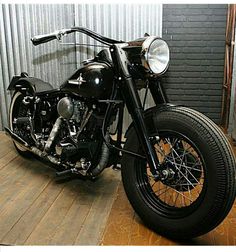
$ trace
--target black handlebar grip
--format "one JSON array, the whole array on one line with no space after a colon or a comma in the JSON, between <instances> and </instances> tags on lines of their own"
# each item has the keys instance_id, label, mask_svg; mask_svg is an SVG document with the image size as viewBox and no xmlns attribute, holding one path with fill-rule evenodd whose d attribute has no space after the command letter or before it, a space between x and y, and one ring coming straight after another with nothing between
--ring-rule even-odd
<instances>
[{"instance_id":1,"label":"black handlebar grip","mask_svg":"<svg viewBox=\"0 0 236 252\"><path fill-rule=\"evenodd\" d=\"M57 39L57 35L54 33L50 34L40 35L35 36L32 38L31 39L32 42L34 46L36 46L40 44L48 42L52 40Z\"/></svg>"}]
</instances>

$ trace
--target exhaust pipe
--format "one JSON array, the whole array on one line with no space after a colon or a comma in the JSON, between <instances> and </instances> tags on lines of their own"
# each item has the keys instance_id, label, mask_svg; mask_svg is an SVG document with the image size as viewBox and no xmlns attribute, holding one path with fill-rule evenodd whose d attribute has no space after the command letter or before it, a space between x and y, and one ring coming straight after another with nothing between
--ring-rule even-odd
<instances>
[{"instance_id":1,"label":"exhaust pipe","mask_svg":"<svg viewBox=\"0 0 236 252\"><path fill-rule=\"evenodd\" d=\"M31 146L24 140L10 129L6 127L5 128L6 135L7 135L13 139L16 142L27 150L44 159L56 165L63 165L65 169L69 169L67 165L61 163L60 160L53 156L49 155L44 151L42 151L36 147L35 146ZM91 176L96 176L102 172L106 167L108 162L109 156L109 149L106 144L105 141L102 146L102 152L101 157L99 163L91 172ZM59 175L71 173L74 172L70 169L62 172L60 173L59 171L58 175ZM106 134L105 138L108 142L109 140L109 136L110 135Z\"/></svg>"},{"instance_id":2,"label":"exhaust pipe","mask_svg":"<svg viewBox=\"0 0 236 252\"><path fill-rule=\"evenodd\" d=\"M6 135L10 137L16 142L27 150L33 153L41 158L43 158L52 163L57 165L61 165L61 163L56 157L49 155L48 154L33 146L32 147L24 140L19 136L15 134L12 130L6 127L5 128Z\"/></svg>"},{"instance_id":3,"label":"exhaust pipe","mask_svg":"<svg viewBox=\"0 0 236 252\"><path fill-rule=\"evenodd\" d=\"M100 174L106 167L108 162L110 152L108 147L106 143L104 142L103 141L101 156L100 160L98 164L91 172L92 176L96 176ZM107 141L109 141L109 134L106 134L105 139Z\"/></svg>"},{"instance_id":4,"label":"exhaust pipe","mask_svg":"<svg viewBox=\"0 0 236 252\"><path fill-rule=\"evenodd\" d=\"M23 147L27 149L31 148L30 147L28 143L19 136L14 133L13 131L6 127L4 128L5 130L6 135L10 137L19 144Z\"/></svg>"}]
</instances>

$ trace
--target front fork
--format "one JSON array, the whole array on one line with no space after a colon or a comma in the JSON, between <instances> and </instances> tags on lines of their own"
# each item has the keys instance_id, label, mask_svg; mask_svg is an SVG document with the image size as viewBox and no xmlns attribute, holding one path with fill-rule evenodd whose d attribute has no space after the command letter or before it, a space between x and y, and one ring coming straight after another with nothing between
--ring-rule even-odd
<instances>
[{"instance_id":1,"label":"front fork","mask_svg":"<svg viewBox=\"0 0 236 252\"><path fill-rule=\"evenodd\" d=\"M149 136L145 123L143 110L141 102L134 82L128 70L127 58L125 53L122 49L122 45L117 44L110 48L112 58L114 63L117 68L117 72L119 80L121 92L122 94L128 110L133 120L134 125L140 141L143 145L143 149L147 158L147 161L150 167L152 173L155 177L159 178L159 162L156 153L155 149L152 143L152 137Z\"/></svg>"}]
</instances>

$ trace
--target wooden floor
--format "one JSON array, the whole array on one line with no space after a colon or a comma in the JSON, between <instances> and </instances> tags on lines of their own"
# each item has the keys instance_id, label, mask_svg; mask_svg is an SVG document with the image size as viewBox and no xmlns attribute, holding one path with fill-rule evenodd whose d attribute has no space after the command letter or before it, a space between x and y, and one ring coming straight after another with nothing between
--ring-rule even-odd
<instances>
[{"instance_id":1,"label":"wooden floor","mask_svg":"<svg viewBox=\"0 0 236 252\"><path fill-rule=\"evenodd\" d=\"M55 170L48 167L44 164L34 159L30 160L25 159L17 155L12 144L4 134L0 133L0 244L35 245L49 245L53 244L60 245L96 245L100 243L112 204L117 193L117 189L120 182L120 173L111 169L105 170L102 176L96 181L83 181L77 179L62 183L58 183L55 177Z\"/></svg>"},{"instance_id":2,"label":"wooden floor","mask_svg":"<svg viewBox=\"0 0 236 252\"><path fill-rule=\"evenodd\" d=\"M205 235L199 237L189 241L185 243L179 243L165 238L157 234L146 228L140 219L135 213L130 205L126 196L122 185L120 184L117 197L113 205L106 227L102 240L101 245L169 245L236 245L236 202L233 208L223 223L214 230Z\"/></svg>"},{"instance_id":3,"label":"wooden floor","mask_svg":"<svg viewBox=\"0 0 236 252\"><path fill-rule=\"evenodd\" d=\"M167 239L151 231L144 226L142 222L134 212L127 199L120 179L120 173L111 169L107 169L97 181L93 181L72 180L65 182L58 182L55 177L55 170L50 168L46 165L34 159L28 160L21 157L16 153L10 140L2 133L0 133L0 244L35 245L140 245L182 245ZM236 245L236 203L228 216L222 224L211 232L205 235L188 242L187 245Z\"/></svg>"}]
</instances>

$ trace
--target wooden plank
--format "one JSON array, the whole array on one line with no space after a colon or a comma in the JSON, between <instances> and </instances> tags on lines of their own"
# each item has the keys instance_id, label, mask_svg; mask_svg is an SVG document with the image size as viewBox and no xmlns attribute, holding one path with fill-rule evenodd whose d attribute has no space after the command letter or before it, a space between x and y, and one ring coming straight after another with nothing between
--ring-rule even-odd
<instances>
[{"instance_id":1,"label":"wooden plank","mask_svg":"<svg viewBox=\"0 0 236 252\"><path fill-rule=\"evenodd\" d=\"M0 132L1 143L12 143L12 142L11 138L6 135L5 132L1 131Z\"/></svg>"},{"instance_id":2,"label":"wooden plank","mask_svg":"<svg viewBox=\"0 0 236 252\"><path fill-rule=\"evenodd\" d=\"M0 170L6 166L8 164L14 160L18 155L15 150L13 150L7 153L7 154L0 158Z\"/></svg>"},{"instance_id":3,"label":"wooden plank","mask_svg":"<svg viewBox=\"0 0 236 252\"><path fill-rule=\"evenodd\" d=\"M27 209L33 202L38 195L38 192L40 192L43 188L45 185L45 181L42 185L42 180L39 179L37 183L36 181L30 183L29 187L25 190L20 191L20 192L17 197L10 201L6 204L4 206L0 213L0 239L2 239L6 233L10 230ZM36 186L38 191L36 192ZM25 198L24 202L22 199L24 199Z\"/></svg>"},{"instance_id":4,"label":"wooden plank","mask_svg":"<svg viewBox=\"0 0 236 252\"><path fill-rule=\"evenodd\" d=\"M27 168L36 160L34 159L30 160L22 157L18 155L9 162L7 160L3 161L5 164L0 171L0 182L2 182L7 178L17 171L18 172L24 172L31 169Z\"/></svg>"},{"instance_id":5,"label":"wooden plank","mask_svg":"<svg viewBox=\"0 0 236 252\"><path fill-rule=\"evenodd\" d=\"M68 245L73 244L80 230L85 218L87 215L96 196L94 193L94 189L96 192L96 185L93 183L90 184L91 181L85 181L78 179L67 182L65 185L65 196L67 199L69 193L69 198L72 192L74 196L72 200L72 204L67 204L68 210L65 212L63 217L59 218L53 214L53 212L61 211L60 201L59 203L53 205L51 211L52 213L48 213L49 217L44 216L47 218L57 218L55 228L50 234L46 241L40 238L41 234L44 238L44 232L40 233L40 230L44 230L48 226L43 224L39 224L43 227L36 228L37 233L37 237L34 238L40 240L42 244L52 245L56 244L61 245ZM25 242L27 244L31 244L33 240Z\"/></svg>"},{"instance_id":6,"label":"wooden plank","mask_svg":"<svg viewBox=\"0 0 236 252\"><path fill-rule=\"evenodd\" d=\"M98 245L100 241L101 236L104 230L106 223L111 207L113 200L113 199L112 195L108 194L103 194L98 197L94 202L83 224L83 226L80 231L77 238L76 239L74 244L77 245Z\"/></svg>"},{"instance_id":7,"label":"wooden plank","mask_svg":"<svg viewBox=\"0 0 236 252\"><path fill-rule=\"evenodd\" d=\"M26 177L27 171L29 175L29 170L23 168L26 166L26 162L23 159L19 157L20 158L16 158L15 163L12 162L5 166L4 169L0 170L0 203L1 201L0 207L0 211L4 206L4 205L10 201L15 197L16 197L19 191L26 187L26 183L22 179L25 175Z\"/></svg>"},{"instance_id":8,"label":"wooden plank","mask_svg":"<svg viewBox=\"0 0 236 252\"><path fill-rule=\"evenodd\" d=\"M128 245L129 243L132 225L134 216L134 212L125 194L122 183L119 187L117 197L115 200L110 213L105 230L105 231L102 238L101 245Z\"/></svg>"},{"instance_id":9,"label":"wooden plank","mask_svg":"<svg viewBox=\"0 0 236 252\"><path fill-rule=\"evenodd\" d=\"M17 244L22 245L27 239L35 228L56 199L63 188L63 185L59 185L54 182L56 181L51 181L41 193L40 195L35 201L27 210L21 218L17 221L9 232L3 237L2 242L2 243L7 244Z\"/></svg>"},{"instance_id":10,"label":"wooden plank","mask_svg":"<svg viewBox=\"0 0 236 252\"><path fill-rule=\"evenodd\" d=\"M13 145L12 144L12 143L11 139L6 136L7 135L1 134L0 135L1 146L0 151L6 147L7 146Z\"/></svg>"},{"instance_id":11,"label":"wooden plank","mask_svg":"<svg viewBox=\"0 0 236 252\"><path fill-rule=\"evenodd\" d=\"M12 144L12 146L8 143L2 143L2 141L1 141L0 156L0 158L4 157L6 154L12 150L14 150L14 146Z\"/></svg>"},{"instance_id":12,"label":"wooden plank","mask_svg":"<svg viewBox=\"0 0 236 252\"><path fill-rule=\"evenodd\" d=\"M203 236L204 239L207 240L208 244L213 245L236 245L234 240L235 236L235 232L231 232L236 230L232 227L231 226L232 223L230 222L228 218L226 218L223 223L222 223L215 229L209 233ZM201 239L201 238L202 237L198 238ZM211 244L210 242L211 240Z\"/></svg>"},{"instance_id":13,"label":"wooden plank","mask_svg":"<svg viewBox=\"0 0 236 252\"><path fill-rule=\"evenodd\" d=\"M111 169L107 169L100 177L97 181L89 183L91 188L93 189L94 201L89 212L77 237L74 243L76 245L97 245L100 243L111 208L114 200L116 196L117 189L120 182L120 172L117 172Z\"/></svg>"},{"instance_id":14,"label":"wooden plank","mask_svg":"<svg viewBox=\"0 0 236 252\"><path fill-rule=\"evenodd\" d=\"M117 171L110 168L108 168L94 181L87 181L87 183L94 193L94 189L96 188L96 192L98 193L102 193L106 194L107 193L109 194L114 192L117 191L118 185L120 183L121 179L121 175L119 170Z\"/></svg>"},{"instance_id":15,"label":"wooden plank","mask_svg":"<svg viewBox=\"0 0 236 252\"><path fill-rule=\"evenodd\" d=\"M23 188L16 195L13 199L4 205L0 212L0 241L6 234L14 225L37 198L47 185L51 179L46 173L46 169L44 168L39 169L40 163L38 162L33 162L31 170L33 175L28 177L28 185ZM32 176L36 174L39 176ZM40 177L40 172L42 173Z\"/></svg>"},{"instance_id":16,"label":"wooden plank","mask_svg":"<svg viewBox=\"0 0 236 252\"><path fill-rule=\"evenodd\" d=\"M57 228L57 230L55 234L51 240L49 244L54 245L72 245L77 237L88 214L91 206L89 205L81 205L81 201L76 199L67 213L62 222Z\"/></svg>"},{"instance_id":17,"label":"wooden plank","mask_svg":"<svg viewBox=\"0 0 236 252\"><path fill-rule=\"evenodd\" d=\"M54 236L58 226L60 225L66 215L72 204L75 198L75 192L68 192L65 187L64 187L62 191L54 202L51 206L48 211L44 216L39 223L25 242L25 245L48 245Z\"/></svg>"},{"instance_id":18,"label":"wooden plank","mask_svg":"<svg viewBox=\"0 0 236 252\"><path fill-rule=\"evenodd\" d=\"M134 246L141 245L163 245L161 244L170 245L175 245L179 244L175 242L167 239L168 238L163 237L152 231L147 228L142 222L139 217L135 214L135 218L133 220L130 238L129 245L136 245Z\"/></svg>"},{"instance_id":19,"label":"wooden plank","mask_svg":"<svg viewBox=\"0 0 236 252\"><path fill-rule=\"evenodd\" d=\"M19 157L14 160L15 161L10 163L2 170L0 170L0 202L1 202L0 206L0 210L2 210L9 201L14 201L14 199L18 197L18 193L27 190L28 185L32 178L36 177L35 179L38 179L37 178L36 174L40 174L42 172L46 174L49 172L52 174L52 171L45 167L41 167L44 166L39 162L35 160L28 160L21 158L23 157Z\"/></svg>"},{"instance_id":20,"label":"wooden plank","mask_svg":"<svg viewBox=\"0 0 236 252\"><path fill-rule=\"evenodd\" d=\"M73 244L79 233L81 228L85 225L85 220L95 199L104 192L104 187L106 187L106 184L103 184L103 189L101 185L107 178L109 183L107 185L109 189L116 187L109 185L114 182L114 178L112 174L108 179L108 173L106 172L107 175L102 176L100 181L93 182L89 181L73 180L66 184L62 192L39 223L25 242L26 245L35 244L39 245L44 244L50 245L55 244L68 245ZM104 212L104 208L99 208L101 209L96 209L96 211ZM121 178L116 178L115 182L117 185ZM97 232L93 232L97 238ZM109 195L114 192L109 191ZM108 200L105 204L109 204ZM110 208L112 203L110 202Z\"/></svg>"},{"instance_id":21,"label":"wooden plank","mask_svg":"<svg viewBox=\"0 0 236 252\"><path fill-rule=\"evenodd\" d=\"M10 157L8 154L10 153L8 152L12 152L11 155L15 154L16 157L18 154L15 148L11 139L9 138L4 134L0 134L0 141L1 145L0 152L0 159L5 158L6 154L7 155Z\"/></svg>"},{"instance_id":22,"label":"wooden plank","mask_svg":"<svg viewBox=\"0 0 236 252\"><path fill-rule=\"evenodd\" d=\"M236 217L236 211L231 211L234 213L234 217L229 217L228 220L228 231L229 237L228 235L227 245L234 245L235 247L236 243L236 220L235 215ZM236 205L236 204L234 205L235 207Z\"/></svg>"}]
</instances>

